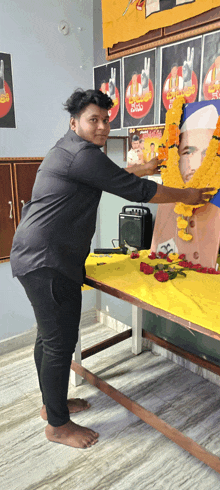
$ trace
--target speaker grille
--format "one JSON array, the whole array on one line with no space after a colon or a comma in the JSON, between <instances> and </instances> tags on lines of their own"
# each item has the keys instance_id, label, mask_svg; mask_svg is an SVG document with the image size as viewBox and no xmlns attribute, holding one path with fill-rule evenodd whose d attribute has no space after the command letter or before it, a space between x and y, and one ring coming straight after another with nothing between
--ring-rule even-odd
<instances>
[{"instance_id":1,"label":"speaker grille","mask_svg":"<svg viewBox=\"0 0 220 490\"><path fill-rule=\"evenodd\" d=\"M143 245L142 240L142 218L131 216L120 216L119 219L119 242L120 246L123 246L125 241L131 246L139 248Z\"/></svg>"}]
</instances>

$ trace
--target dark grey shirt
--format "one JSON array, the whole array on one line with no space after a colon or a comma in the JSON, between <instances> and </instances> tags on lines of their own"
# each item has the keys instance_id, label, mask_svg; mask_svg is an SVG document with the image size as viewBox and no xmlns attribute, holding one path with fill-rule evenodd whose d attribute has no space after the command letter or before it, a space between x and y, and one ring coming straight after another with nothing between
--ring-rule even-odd
<instances>
[{"instance_id":1,"label":"dark grey shirt","mask_svg":"<svg viewBox=\"0 0 220 490\"><path fill-rule=\"evenodd\" d=\"M156 194L157 186L155 182L141 179L119 167L106 156L98 146L84 140L69 129L65 136L51 149L39 167L33 188L31 200L23 206L21 220L15 234L11 252L11 263L13 276L21 276L38 268L49 267L57 270L81 284L83 280L84 263L89 252L91 240L95 230L97 209L103 190L134 202L147 202Z\"/></svg>"}]
</instances>

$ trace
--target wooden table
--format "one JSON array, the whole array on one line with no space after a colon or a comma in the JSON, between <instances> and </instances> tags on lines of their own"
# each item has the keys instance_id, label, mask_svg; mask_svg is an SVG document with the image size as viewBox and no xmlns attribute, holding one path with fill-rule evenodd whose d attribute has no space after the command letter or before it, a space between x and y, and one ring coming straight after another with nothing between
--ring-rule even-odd
<instances>
[{"instance_id":1,"label":"wooden table","mask_svg":"<svg viewBox=\"0 0 220 490\"><path fill-rule=\"evenodd\" d=\"M219 375L220 375L220 367L208 361L204 360L181 349L149 333L142 330L142 318L143 310L149 311L179 324L183 326L220 340L220 335L208 329L167 312L120 290L109 285L105 282L87 276L86 280L86 284L96 289L128 302L132 304L132 328L96 345L81 352L80 340L79 340L73 359L71 367L73 371L71 374L71 379L74 385L80 384L81 377L87 380L90 384L95 386L148 424L153 427L178 445L219 473L220 473L220 459L213 454L208 452L204 448L188 437L176 429L172 427L161 419L135 402L91 372L81 366L81 360L94 354L130 337L132 337L132 352L135 354L140 354L142 350L142 338L144 337L149 339L171 351Z\"/></svg>"}]
</instances>

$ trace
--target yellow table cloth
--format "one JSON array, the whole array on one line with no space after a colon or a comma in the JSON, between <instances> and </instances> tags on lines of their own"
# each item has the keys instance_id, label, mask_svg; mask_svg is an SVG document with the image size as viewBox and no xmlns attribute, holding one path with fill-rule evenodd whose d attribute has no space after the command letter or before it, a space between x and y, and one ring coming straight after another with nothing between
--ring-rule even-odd
<instances>
[{"instance_id":1,"label":"yellow table cloth","mask_svg":"<svg viewBox=\"0 0 220 490\"><path fill-rule=\"evenodd\" d=\"M146 275L140 271L140 262L145 262L153 266L159 263L168 263L164 260L159 259L153 260L148 259L149 251L143 250L139 252L140 257L132 260L129 255L113 255L110 257L102 257L92 254L89 255L86 262L86 270L87 276L102 282L121 291L131 295L140 300L160 309L211 330L216 333L220 334L220 275L215 275L199 273L195 271L186 271L187 277L185 278L178 275L177 278L161 283L156 280L153 275Z\"/></svg>"}]
</instances>

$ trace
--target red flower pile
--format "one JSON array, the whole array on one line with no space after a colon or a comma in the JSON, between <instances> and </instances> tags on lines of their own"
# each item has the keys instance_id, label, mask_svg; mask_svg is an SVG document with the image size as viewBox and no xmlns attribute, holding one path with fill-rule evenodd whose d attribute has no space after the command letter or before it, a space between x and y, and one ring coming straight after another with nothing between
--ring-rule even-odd
<instances>
[{"instance_id":1,"label":"red flower pile","mask_svg":"<svg viewBox=\"0 0 220 490\"><path fill-rule=\"evenodd\" d=\"M139 254L135 252L132 252L130 256L130 258L134 259L135 258L139 258Z\"/></svg>"},{"instance_id":2,"label":"red flower pile","mask_svg":"<svg viewBox=\"0 0 220 490\"><path fill-rule=\"evenodd\" d=\"M169 280L169 274L167 272L161 271L159 271L155 273L154 276L159 282L165 282Z\"/></svg>"},{"instance_id":3,"label":"red flower pile","mask_svg":"<svg viewBox=\"0 0 220 490\"><path fill-rule=\"evenodd\" d=\"M158 264L154 266L147 264L143 262L140 263L140 271L147 275L154 274L154 277L160 282L165 282L175 278L179 275L186 277L184 270L193 270L197 272L203 273L214 274L220 274L220 271L216 271L214 268L210 268L204 267L200 264L193 264L192 262L185 260L185 254L179 254L177 262L170 257L166 254L159 252L157 255L155 252L151 252L148 257L150 260L161 259L166 259L169 264ZM129 256L132 258L139 258L139 254L134 252ZM169 263L175 264L181 267L181 269L173 267Z\"/></svg>"},{"instance_id":4,"label":"red flower pile","mask_svg":"<svg viewBox=\"0 0 220 490\"><path fill-rule=\"evenodd\" d=\"M150 265L143 262L141 262L140 265L140 271L141 271L148 275L152 274L154 271L154 267L150 266Z\"/></svg>"}]
</instances>

